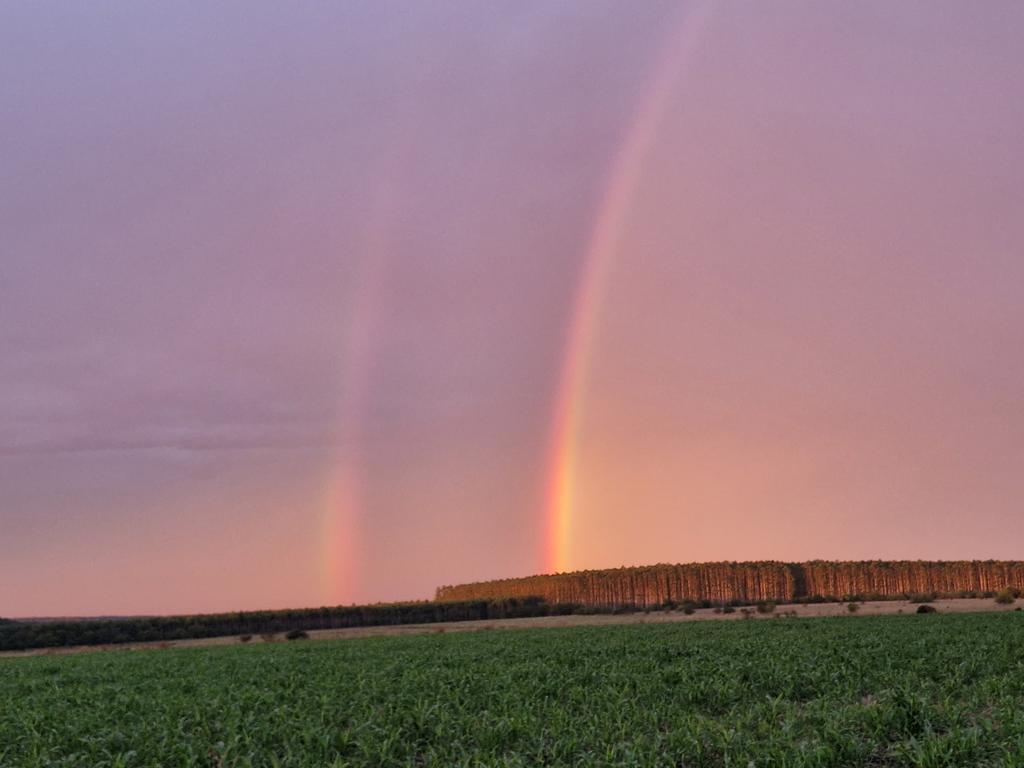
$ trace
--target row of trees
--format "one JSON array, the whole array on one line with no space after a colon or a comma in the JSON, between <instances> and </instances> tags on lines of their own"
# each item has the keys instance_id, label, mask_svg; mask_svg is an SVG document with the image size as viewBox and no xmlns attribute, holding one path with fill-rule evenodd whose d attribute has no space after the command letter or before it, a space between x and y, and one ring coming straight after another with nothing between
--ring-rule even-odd
<instances>
[{"instance_id":1,"label":"row of trees","mask_svg":"<svg viewBox=\"0 0 1024 768\"><path fill-rule=\"evenodd\" d=\"M729 562L676 565L661 565L572 572L440 587L436 592L436 600L499 599L503 597L538 596L552 603L576 603L593 606L626 605L641 607L655 607L671 602L789 601L796 595L796 582L792 564L772 561L736 563Z\"/></svg>"},{"instance_id":2,"label":"row of trees","mask_svg":"<svg viewBox=\"0 0 1024 768\"><path fill-rule=\"evenodd\" d=\"M0 650L13 650L80 645L98 645L237 635L278 633L287 631L527 617L581 611L581 606L554 606L537 597L498 599L475 599L451 602L417 602L272 611L260 611L186 616L46 622L0 622Z\"/></svg>"},{"instance_id":3,"label":"row of trees","mask_svg":"<svg viewBox=\"0 0 1024 768\"><path fill-rule=\"evenodd\" d=\"M591 607L628 605L645 608L672 603L720 603L795 602L830 598L839 599L861 598L894 599L914 594L931 593L948 596L989 593L1007 587L1024 589L1024 561L814 561L799 563L762 561L677 564L581 571L438 587L435 595L438 601L536 596L552 603L576 603Z\"/></svg>"},{"instance_id":4,"label":"row of trees","mask_svg":"<svg viewBox=\"0 0 1024 768\"><path fill-rule=\"evenodd\" d=\"M572 572L440 587L434 601L146 618L42 622L11 622L0 619L0 650L79 645L96 645L352 627L513 618L578 613L592 613L689 605L694 606L835 600L899 598L925 594L944 596L988 595L1004 588L1024 590L1024 561L883 561L791 563L764 561L662 565Z\"/></svg>"},{"instance_id":5,"label":"row of trees","mask_svg":"<svg viewBox=\"0 0 1024 768\"><path fill-rule=\"evenodd\" d=\"M804 593L809 596L818 595L844 595L901 596L907 594L931 594L953 596L975 593L987 594L1006 588L1021 588L1024 584L1024 562L1016 561L893 561L837 562L815 561L800 564L804 578Z\"/></svg>"}]
</instances>

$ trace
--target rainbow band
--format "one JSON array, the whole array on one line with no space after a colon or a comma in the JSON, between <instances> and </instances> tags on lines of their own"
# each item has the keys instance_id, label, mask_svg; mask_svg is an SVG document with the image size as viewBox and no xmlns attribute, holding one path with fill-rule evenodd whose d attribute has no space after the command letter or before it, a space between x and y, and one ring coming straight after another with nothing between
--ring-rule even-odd
<instances>
[{"instance_id":1,"label":"rainbow band","mask_svg":"<svg viewBox=\"0 0 1024 768\"><path fill-rule=\"evenodd\" d=\"M395 217L395 190L400 187L403 164L415 145L407 132L400 133L404 121L396 120L382 146L383 156L377 160L370 212L353 255L358 265L355 279L354 302L348 316L343 353L342 393L338 409L338 425L335 437L341 448L331 468L322 520L322 599L326 605L354 601L361 593L360 578L363 570L360 555L365 545L365 472L361 451L363 426L362 417L366 410L369 393L373 337L378 318L381 291L390 247L390 226Z\"/></svg>"},{"instance_id":2,"label":"rainbow band","mask_svg":"<svg viewBox=\"0 0 1024 768\"><path fill-rule=\"evenodd\" d=\"M571 570L570 544L577 484L578 434L583 412L585 381L593 346L599 306L604 294L616 247L647 156L684 69L685 61L705 28L713 6L708 2L686 7L679 15L640 108L615 159L584 257L580 285L568 327L566 349L558 387L554 413L544 508L546 527L543 557L545 570L550 573Z\"/></svg>"}]
</instances>

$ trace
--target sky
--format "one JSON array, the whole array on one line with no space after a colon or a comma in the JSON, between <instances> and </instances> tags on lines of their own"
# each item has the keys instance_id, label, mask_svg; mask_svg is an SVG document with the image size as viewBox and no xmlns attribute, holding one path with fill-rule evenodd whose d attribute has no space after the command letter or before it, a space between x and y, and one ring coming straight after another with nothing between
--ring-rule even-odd
<instances>
[{"instance_id":1,"label":"sky","mask_svg":"<svg viewBox=\"0 0 1024 768\"><path fill-rule=\"evenodd\" d=\"M1011 2L594 2L94 3L16 1L0 4L0 604L1 616L183 613L429 598L437 585L544 572L663 562L760 559L1022 558L1024 472L1024 5Z\"/></svg>"}]
</instances>

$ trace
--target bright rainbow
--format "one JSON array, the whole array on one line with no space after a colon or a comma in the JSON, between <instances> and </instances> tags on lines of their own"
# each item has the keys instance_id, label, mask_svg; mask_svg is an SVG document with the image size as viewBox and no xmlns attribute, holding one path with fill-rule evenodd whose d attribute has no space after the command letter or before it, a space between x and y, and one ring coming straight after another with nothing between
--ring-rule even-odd
<instances>
[{"instance_id":1,"label":"bright rainbow","mask_svg":"<svg viewBox=\"0 0 1024 768\"><path fill-rule=\"evenodd\" d=\"M572 561L570 548L577 485L577 437L584 407L585 378L593 348L598 312L623 224L628 213L645 161L689 55L706 26L712 6L701 2L681 12L638 113L614 162L583 260L583 269L566 337L566 348L556 397L544 508L546 531L543 556L545 570L551 573L570 570Z\"/></svg>"}]
</instances>

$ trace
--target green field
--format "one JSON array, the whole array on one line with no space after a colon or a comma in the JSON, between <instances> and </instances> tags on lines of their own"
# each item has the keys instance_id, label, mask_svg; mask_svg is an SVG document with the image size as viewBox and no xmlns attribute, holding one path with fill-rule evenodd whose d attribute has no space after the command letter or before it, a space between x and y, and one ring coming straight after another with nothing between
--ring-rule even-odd
<instances>
[{"instance_id":1,"label":"green field","mask_svg":"<svg viewBox=\"0 0 1024 768\"><path fill-rule=\"evenodd\" d=\"M622 766L828 766L833 765L1024 766L1024 613L1004 614L780 619L488 632L0 659L0 766L531 766L535 765Z\"/></svg>"}]
</instances>

